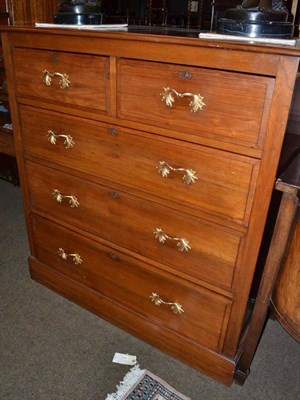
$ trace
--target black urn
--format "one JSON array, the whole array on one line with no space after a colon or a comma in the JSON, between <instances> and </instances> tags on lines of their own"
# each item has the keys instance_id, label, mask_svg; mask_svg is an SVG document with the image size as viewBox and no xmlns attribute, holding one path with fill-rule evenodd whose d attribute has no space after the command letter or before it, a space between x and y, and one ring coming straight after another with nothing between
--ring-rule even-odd
<instances>
[{"instance_id":1,"label":"black urn","mask_svg":"<svg viewBox=\"0 0 300 400\"><path fill-rule=\"evenodd\" d=\"M103 15L101 11L100 2L96 0L64 0L59 4L57 12L54 16L54 22L57 24L69 24L86 25L103 24Z\"/></svg>"},{"instance_id":2,"label":"black urn","mask_svg":"<svg viewBox=\"0 0 300 400\"><path fill-rule=\"evenodd\" d=\"M234 8L227 9L225 12L224 18L220 18L217 22L217 31L218 33L252 37L279 38L288 39L292 37L293 31L293 25L289 20L289 13L286 7L284 0L243 0L241 4Z\"/></svg>"}]
</instances>

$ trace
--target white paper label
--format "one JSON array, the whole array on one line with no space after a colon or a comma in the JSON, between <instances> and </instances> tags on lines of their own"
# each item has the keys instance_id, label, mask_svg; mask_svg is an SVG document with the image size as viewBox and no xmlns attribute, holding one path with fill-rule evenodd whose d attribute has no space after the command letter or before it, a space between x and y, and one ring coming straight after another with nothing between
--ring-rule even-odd
<instances>
[{"instance_id":1,"label":"white paper label","mask_svg":"<svg viewBox=\"0 0 300 400\"><path fill-rule=\"evenodd\" d=\"M115 353L114 357L113 358L112 362L127 365L135 365L137 361L137 357L132 355L125 354L119 353Z\"/></svg>"},{"instance_id":2,"label":"white paper label","mask_svg":"<svg viewBox=\"0 0 300 400\"><path fill-rule=\"evenodd\" d=\"M198 10L198 1L192 1L191 4L191 12L197 12Z\"/></svg>"}]
</instances>

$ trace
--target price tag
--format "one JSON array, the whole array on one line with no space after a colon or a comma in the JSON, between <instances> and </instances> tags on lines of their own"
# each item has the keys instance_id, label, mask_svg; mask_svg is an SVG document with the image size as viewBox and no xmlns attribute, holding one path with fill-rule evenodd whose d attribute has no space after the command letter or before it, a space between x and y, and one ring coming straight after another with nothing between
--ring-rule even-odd
<instances>
[{"instance_id":1,"label":"price tag","mask_svg":"<svg viewBox=\"0 0 300 400\"><path fill-rule=\"evenodd\" d=\"M125 354L119 353L115 353L114 357L113 358L112 362L127 365L135 365L137 361L137 357L132 355Z\"/></svg>"}]
</instances>

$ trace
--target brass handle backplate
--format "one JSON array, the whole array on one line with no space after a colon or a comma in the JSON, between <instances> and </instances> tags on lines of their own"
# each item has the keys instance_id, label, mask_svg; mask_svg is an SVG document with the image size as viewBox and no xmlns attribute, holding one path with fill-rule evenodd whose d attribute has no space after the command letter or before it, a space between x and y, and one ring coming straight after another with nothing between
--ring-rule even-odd
<instances>
[{"instance_id":1,"label":"brass handle backplate","mask_svg":"<svg viewBox=\"0 0 300 400\"><path fill-rule=\"evenodd\" d=\"M54 198L57 202L62 203L64 199L68 199L69 201L70 206L73 208L79 207L80 203L79 203L77 198L75 196L71 195L65 195L61 194L59 190L58 189L54 189L52 194Z\"/></svg>"},{"instance_id":2,"label":"brass handle backplate","mask_svg":"<svg viewBox=\"0 0 300 400\"><path fill-rule=\"evenodd\" d=\"M183 238L171 237L164 232L161 228L156 228L154 232L155 238L158 239L159 242L164 244L167 240L177 242L177 244L178 250L182 252L187 251L191 249L191 247L187 239Z\"/></svg>"},{"instance_id":3,"label":"brass handle backplate","mask_svg":"<svg viewBox=\"0 0 300 400\"><path fill-rule=\"evenodd\" d=\"M169 165L167 162L163 161L159 161L159 162L156 168L157 168L158 172L163 176L161 177L168 177L168 176L171 171L176 172L184 172L183 180L185 184L190 185L188 184L194 183L198 178L196 175L196 171L192 170L193 169L179 168L175 168Z\"/></svg>"},{"instance_id":4,"label":"brass handle backplate","mask_svg":"<svg viewBox=\"0 0 300 400\"><path fill-rule=\"evenodd\" d=\"M51 86L52 82L52 78L57 77L59 77L59 86L61 89L65 89L69 87L71 83L67 74L58 72L51 72L47 70L44 70L42 73L42 80L47 86Z\"/></svg>"},{"instance_id":5,"label":"brass handle backplate","mask_svg":"<svg viewBox=\"0 0 300 400\"><path fill-rule=\"evenodd\" d=\"M82 260L79 254L77 253L72 253L68 254L63 250L65 249L59 248L58 252L59 258L60 256L63 260L67 260L70 256L75 265L78 265L82 263Z\"/></svg>"},{"instance_id":6,"label":"brass handle backplate","mask_svg":"<svg viewBox=\"0 0 300 400\"><path fill-rule=\"evenodd\" d=\"M59 134L55 134L52 130L48 130L48 136L47 134L48 140L52 145L56 145L56 142L58 138L60 138L64 139L64 144L66 149L68 149L74 147L75 143L71 135Z\"/></svg>"},{"instance_id":7,"label":"brass handle backplate","mask_svg":"<svg viewBox=\"0 0 300 400\"><path fill-rule=\"evenodd\" d=\"M189 92L183 93L178 92L174 89L168 87L164 87L164 92L160 94L161 98L161 100L165 102L166 106L171 107L172 107L174 102L175 102L175 95L177 97L176 98L191 97L191 99L189 103L189 105L191 112L197 112L198 110L202 110L205 105L203 98L200 93L196 94L190 93Z\"/></svg>"},{"instance_id":8,"label":"brass handle backplate","mask_svg":"<svg viewBox=\"0 0 300 400\"><path fill-rule=\"evenodd\" d=\"M152 303L153 301L155 305L160 306L161 304L166 305L170 305L172 310L174 314L182 314L184 311L182 305L176 302L166 302L162 300L158 294L154 293L152 293L152 295L150 296Z\"/></svg>"}]
</instances>

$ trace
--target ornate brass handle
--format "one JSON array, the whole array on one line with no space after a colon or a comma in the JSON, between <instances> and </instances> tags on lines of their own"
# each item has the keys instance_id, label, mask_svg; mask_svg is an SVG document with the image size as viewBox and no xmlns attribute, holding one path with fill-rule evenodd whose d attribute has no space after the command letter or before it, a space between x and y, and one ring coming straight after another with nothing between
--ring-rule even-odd
<instances>
[{"instance_id":1,"label":"ornate brass handle","mask_svg":"<svg viewBox=\"0 0 300 400\"><path fill-rule=\"evenodd\" d=\"M60 78L59 81L59 86L61 89L65 89L68 88L71 83L71 82L68 75L64 73L54 72L49 72L48 70L44 70L42 73L42 80L47 86L51 86L52 80L52 78L56 76Z\"/></svg>"},{"instance_id":2,"label":"ornate brass handle","mask_svg":"<svg viewBox=\"0 0 300 400\"><path fill-rule=\"evenodd\" d=\"M182 314L184 311L182 305L176 302L166 302L162 300L158 294L154 293L152 293L152 295L150 296L152 303L153 301L155 305L160 306L161 304L166 305L170 305L172 310L174 314Z\"/></svg>"},{"instance_id":3,"label":"ornate brass handle","mask_svg":"<svg viewBox=\"0 0 300 400\"><path fill-rule=\"evenodd\" d=\"M59 248L58 253L58 254L63 260L67 260L69 258L67 257L72 257L72 261L73 261L75 265L78 265L82 263L82 260L79 254L77 253L68 254L63 250L65 249Z\"/></svg>"},{"instance_id":4,"label":"ornate brass handle","mask_svg":"<svg viewBox=\"0 0 300 400\"><path fill-rule=\"evenodd\" d=\"M71 195L62 195L58 189L54 189L53 193L52 194L54 198L57 202L62 203L63 199L69 199L69 203L72 208L79 207L80 203L79 203L77 198L75 196Z\"/></svg>"},{"instance_id":5,"label":"ornate brass handle","mask_svg":"<svg viewBox=\"0 0 300 400\"><path fill-rule=\"evenodd\" d=\"M75 143L72 136L70 135L59 134L55 134L52 130L48 130L48 140L49 140L51 144L56 145L56 140L59 138L63 138L65 147L67 149L74 147Z\"/></svg>"},{"instance_id":6,"label":"ornate brass handle","mask_svg":"<svg viewBox=\"0 0 300 400\"><path fill-rule=\"evenodd\" d=\"M164 87L164 92L160 94L161 98L161 100L165 102L168 107L172 107L174 102L175 102L175 96L178 98L188 97L192 97L191 101L189 102L189 106L191 110L191 112L197 112L198 110L202 110L205 105L204 101L203 100L203 96L201 96L201 94L186 93L182 93L178 92L174 89L168 87Z\"/></svg>"},{"instance_id":7,"label":"ornate brass handle","mask_svg":"<svg viewBox=\"0 0 300 400\"><path fill-rule=\"evenodd\" d=\"M156 228L154 232L155 237L160 243L164 243L168 240L177 242L177 246L179 251L184 252L182 251L187 251L191 249L191 247L187 239L183 238L171 237L164 232L161 228Z\"/></svg>"},{"instance_id":8,"label":"ornate brass handle","mask_svg":"<svg viewBox=\"0 0 300 400\"><path fill-rule=\"evenodd\" d=\"M196 175L196 171L195 171L191 169L179 168L175 168L169 165L167 162L163 161L159 161L159 163L156 168L157 168L158 172L163 176L161 177L168 177L170 171L179 172L183 172L185 173L183 177L183 179L184 183L188 185L195 182L198 178Z\"/></svg>"}]
</instances>

